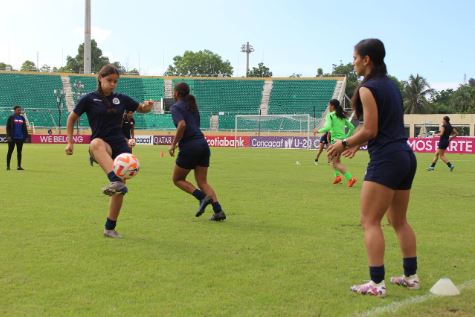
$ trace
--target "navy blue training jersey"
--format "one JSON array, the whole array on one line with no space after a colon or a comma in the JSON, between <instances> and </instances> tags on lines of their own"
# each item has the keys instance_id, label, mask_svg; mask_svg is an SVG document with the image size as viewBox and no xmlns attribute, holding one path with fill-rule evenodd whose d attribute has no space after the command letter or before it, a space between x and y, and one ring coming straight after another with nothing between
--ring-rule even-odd
<instances>
[{"instance_id":1,"label":"navy blue training jersey","mask_svg":"<svg viewBox=\"0 0 475 317\"><path fill-rule=\"evenodd\" d=\"M401 151L411 150L408 144L403 122L404 114L403 101L400 91L394 82L387 77L381 77L370 79L362 85L371 91L376 101L378 112L378 133L376 137L368 141L368 151L371 156Z\"/></svg>"},{"instance_id":2,"label":"navy blue training jersey","mask_svg":"<svg viewBox=\"0 0 475 317\"><path fill-rule=\"evenodd\" d=\"M20 116L14 115L13 120L13 139L17 140L21 140L25 139L25 137L23 131L23 125L26 125L26 122L23 116Z\"/></svg>"},{"instance_id":3,"label":"navy blue training jersey","mask_svg":"<svg viewBox=\"0 0 475 317\"><path fill-rule=\"evenodd\" d=\"M448 142L450 137L453 132L453 128L452 125L448 124L444 124L443 126L444 128L444 132L440 137L440 141L446 141Z\"/></svg>"},{"instance_id":4,"label":"navy blue training jersey","mask_svg":"<svg viewBox=\"0 0 475 317\"><path fill-rule=\"evenodd\" d=\"M129 139L131 139L132 131L133 128L134 130L135 122L134 118L129 118L126 116L124 116L122 124L122 129L126 138Z\"/></svg>"},{"instance_id":5,"label":"navy blue training jersey","mask_svg":"<svg viewBox=\"0 0 475 317\"><path fill-rule=\"evenodd\" d=\"M183 136L179 143L179 147L191 141L196 140L203 140L204 136L200 129L200 116L198 111L194 112L187 109L187 104L183 101L177 101L171 108L171 112L173 121L175 126L177 127L179 121L184 120L186 124L186 128Z\"/></svg>"},{"instance_id":6,"label":"navy blue training jersey","mask_svg":"<svg viewBox=\"0 0 475 317\"><path fill-rule=\"evenodd\" d=\"M112 142L124 139L124 134L122 128L122 120L124 112L129 111L136 111L139 105L139 103L126 95L114 93L106 97L110 104L105 103L101 97L97 92L91 92L82 97L78 102L73 111L79 116L86 112L92 132L91 139L100 138Z\"/></svg>"}]
</instances>

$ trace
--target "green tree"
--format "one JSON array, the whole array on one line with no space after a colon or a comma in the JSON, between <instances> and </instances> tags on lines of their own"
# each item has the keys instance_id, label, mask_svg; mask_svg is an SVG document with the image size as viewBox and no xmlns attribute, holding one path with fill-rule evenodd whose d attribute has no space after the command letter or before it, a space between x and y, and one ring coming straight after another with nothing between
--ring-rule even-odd
<instances>
[{"instance_id":1,"label":"green tree","mask_svg":"<svg viewBox=\"0 0 475 317\"><path fill-rule=\"evenodd\" d=\"M264 65L264 63L260 62L262 63L259 63L257 68L255 67L252 68L249 72L248 77L272 77L272 73L269 68Z\"/></svg>"},{"instance_id":2,"label":"green tree","mask_svg":"<svg viewBox=\"0 0 475 317\"><path fill-rule=\"evenodd\" d=\"M453 112L464 113L475 113L475 86L472 86L469 84L465 85L462 85L450 96L449 105Z\"/></svg>"},{"instance_id":3,"label":"green tree","mask_svg":"<svg viewBox=\"0 0 475 317\"><path fill-rule=\"evenodd\" d=\"M224 61L220 58L222 57L208 50L205 50L196 52L187 51L181 56L175 56L173 59L175 65L170 65L165 73L166 76L186 76L209 77L219 77L217 76L230 77L233 73L233 68L228 60Z\"/></svg>"},{"instance_id":4,"label":"green tree","mask_svg":"<svg viewBox=\"0 0 475 317\"><path fill-rule=\"evenodd\" d=\"M0 70L4 71L7 70L13 70L12 66L8 64L1 62L0 63Z\"/></svg>"},{"instance_id":5,"label":"green tree","mask_svg":"<svg viewBox=\"0 0 475 317\"><path fill-rule=\"evenodd\" d=\"M453 113L452 108L450 104L450 101L455 91L452 89L446 89L448 90L436 91L435 91L432 97L430 105L430 113L437 113L442 114Z\"/></svg>"},{"instance_id":6,"label":"green tree","mask_svg":"<svg viewBox=\"0 0 475 317\"><path fill-rule=\"evenodd\" d=\"M22 65L20 71L36 71L37 69L35 63L29 60L26 60Z\"/></svg>"},{"instance_id":7,"label":"green tree","mask_svg":"<svg viewBox=\"0 0 475 317\"><path fill-rule=\"evenodd\" d=\"M298 73L294 73L288 77L293 78L301 78L302 76L302 74Z\"/></svg>"},{"instance_id":8,"label":"green tree","mask_svg":"<svg viewBox=\"0 0 475 317\"><path fill-rule=\"evenodd\" d=\"M318 68L317 71L317 75L315 76L319 77L323 76L323 69L322 68Z\"/></svg>"},{"instance_id":9,"label":"green tree","mask_svg":"<svg viewBox=\"0 0 475 317\"><path fill-rule=\"evenodd\" d=\"M131 75L140 75L139 71L135 68L134 68L130 70L128 70L127 69L126 74Z\"/></svg>"},{"instance_id":10,"label":"green tree","mask_svg":"<svg viewBox=\"0 0 475 317\"><path fill-rule=\"evenodd\" d=\"M427 97L431 96L434 92L430 87L426 79L422 77L418 74L415 76L411 74L408 81L404 82L404 91L403 95L405 112L411 114L423 113L427 111L429 106L429 102Z\"/></svg>"},{"instance_id":11,"label":"green tree","mask_svg":"<svg viewBox=\"0 0 475 317\"><path fill-rule=\"evenodd\" d=\"M352 97L355 90L358 85L358 77L354 71L354 67L353 67L352 63L343 64L341 60L339 65L334 64L332 65L333 69L331 75L337 76L341 76L342 75L346 76L347 81L346 84L345 93L348 97Z\"/></svg>"},{"instance_id":12,"label":"green tree","mask_svg":"<svg viewBox=\"0 0 475 317\"><path fill-rule=\"evenodd\" d=\"M45 64L40 68L40 72L51 72L51 67L49 65Z\"/></svg>"},{"instance_id":13,"label":"green tree","mask_svg":"<svg viewBox=\"0 0 475 317\"><path fill-rule=\"evenodd\" d=\"M78 46L78 53L75 57L67 56L66 66L60 68L59 71L61 72L82 73L84 64L84 42ZM103 66L110 63L109 58L102 55L102 50L97 46L97 42L93 38L91 41L91 71L96 74Z\"/></svg>"}]
</instances>

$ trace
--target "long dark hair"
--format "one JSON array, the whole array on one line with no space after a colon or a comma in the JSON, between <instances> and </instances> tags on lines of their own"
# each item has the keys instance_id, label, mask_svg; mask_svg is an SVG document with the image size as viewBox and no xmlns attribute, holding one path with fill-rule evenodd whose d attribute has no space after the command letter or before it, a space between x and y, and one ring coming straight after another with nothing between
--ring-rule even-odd
<instances>
[{"instance_id":1,"label":"long dark hair","mask_svg":"<svg viewBox=\"0 0 475 317\"><path fill-rule=\"evenodd\" d=\"M359 119L362 116L363 112L362 104L359 92L359 90L369 79L377 77L383 77L387 76L387 68L384 59L386 54L384 45L382 41L378 39L364 39L359 42L354 48L356 53L362 57L369 56L372 63L373 67L370 73L364 77L363 81L356 88L352 98L352 107L356 114Z\"/></svg>"},{"instance_id":2,"label":"long dark hair","mask_svg":"<svg viewBox=\"0 0 475 317\"><path fill-rule=\"evenodd\" d=\"M190 94L190 89L189 85L184 82L182 82L175 85L174 90L178 95L181 99L185 101L187 109L192 111L193 112L197 112L198 108L195 97L194 96Z\"/></svg>"},{"instance_id":3,"label":"long dark hair","mask_svg":"<svg viewBox=\"0 0 475 317\"><path fill-rule=\"evenodd\" d=\"M333 99L328 102L334 107L336 115L338 118L342 119L346 118L346 114L342 107L340 103L337 99Z\"/></svg>"},{"instance_id":4,"label":"long dark hair","mask_svg":"<svg viewBox=\"0 0 475 317\"><path fill-rule=\"evenodd\" d=\"M112 64L108 64L103 66L100 70L98 74L97 85L97 92L101 97L104 103L107 107L107 112L110 113L114 113L117 111L113 107L109 100L106 97L104 93L101 85L100 78L103 78L113 74L120 76L119 70Z\"/></svg>"},{"instance_id":5,"label":"long dark hair","mask_svg":"<svg viewBox=\"0 0 475 317\"><path fill-rule=\"evenodd\" d=\"M451 127L450 118L448 116L444 116L443 119L445 122L447 126Z\"/></svg>"}]
</instances>

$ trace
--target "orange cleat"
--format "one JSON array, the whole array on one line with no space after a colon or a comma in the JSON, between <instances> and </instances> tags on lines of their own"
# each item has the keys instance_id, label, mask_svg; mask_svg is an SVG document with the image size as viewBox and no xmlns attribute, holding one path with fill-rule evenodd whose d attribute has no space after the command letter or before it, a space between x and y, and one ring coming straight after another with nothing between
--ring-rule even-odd
<instances>
[{"instance_id":1,"label":"orange cleat","mask_svg":"<svg viewBox=\"0 0 475 317\"><path fill-rule=\"evenodd\" d=\"M353 187L353 186L357 181L358 180L354 177L352 177L348 182L348 187Z\"/></svg>"},{"instance_id":2,"label":"orange cleat","mask_svg":"<svg viewBox=\"0 0 475 317\"><path fill-rule=\"evenodd\" d=\"M333 182L333 184L336 184L341 183L342 179L341 176L336 176Z\"/></svg>"}]
</instances>

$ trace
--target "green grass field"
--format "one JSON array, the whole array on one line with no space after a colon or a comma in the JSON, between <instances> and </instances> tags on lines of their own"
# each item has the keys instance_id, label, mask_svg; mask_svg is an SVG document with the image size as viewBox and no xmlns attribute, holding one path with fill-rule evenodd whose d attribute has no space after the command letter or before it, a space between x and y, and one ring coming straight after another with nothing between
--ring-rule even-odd
<instances>
[{"instance_id":1,"label":"green grass field","mask_svg":"<svg viewBox=\"0 0 475 317\"><path fill-rule=\"evenodd\" d=\"M211 208L200 218L193 217L198 201L174 187L170 177L174 159L160 156L160 151L166 151L165 147L137 147L135 152L143 165L139 175L129 182L129 189L117 228L124 237L118 241L102 237L108 201L99 189L108 182L100 167L88 167L86 146L76 145L73 157L65 157L62 145L28 145L24 147L24 171L0 169L0 316L365 316L475 316L475 274L474 240L475 236L475 155L448 155L456 167L453 174L441 163L433 174L425 170L433 155L417 155L419 166L412 193L409 217L418 237L419 275L423 281L422 290L410 291L389 285L387 298L382 299L355 295L348 290L351 285L369 278L359 219L359 192L368 157L363 151L354 159L344 161L359 181L354 188L331 184L332 174L327 164L313 165L314 152L299 150L213 149L209 181L217 192L228 219L222 223L210 223ZM389 306L427 295L431 286L441 277L449 277L458 285L463 285L462 295L457 297L430 297L425 301L391 310ZM389 276L402 273L401 256L391 226L385 225L387 282ZM1 145L0 156L5 157L6 145ZM17 162L14 154L12 166Z\"/></svg>"}]
</instances>

